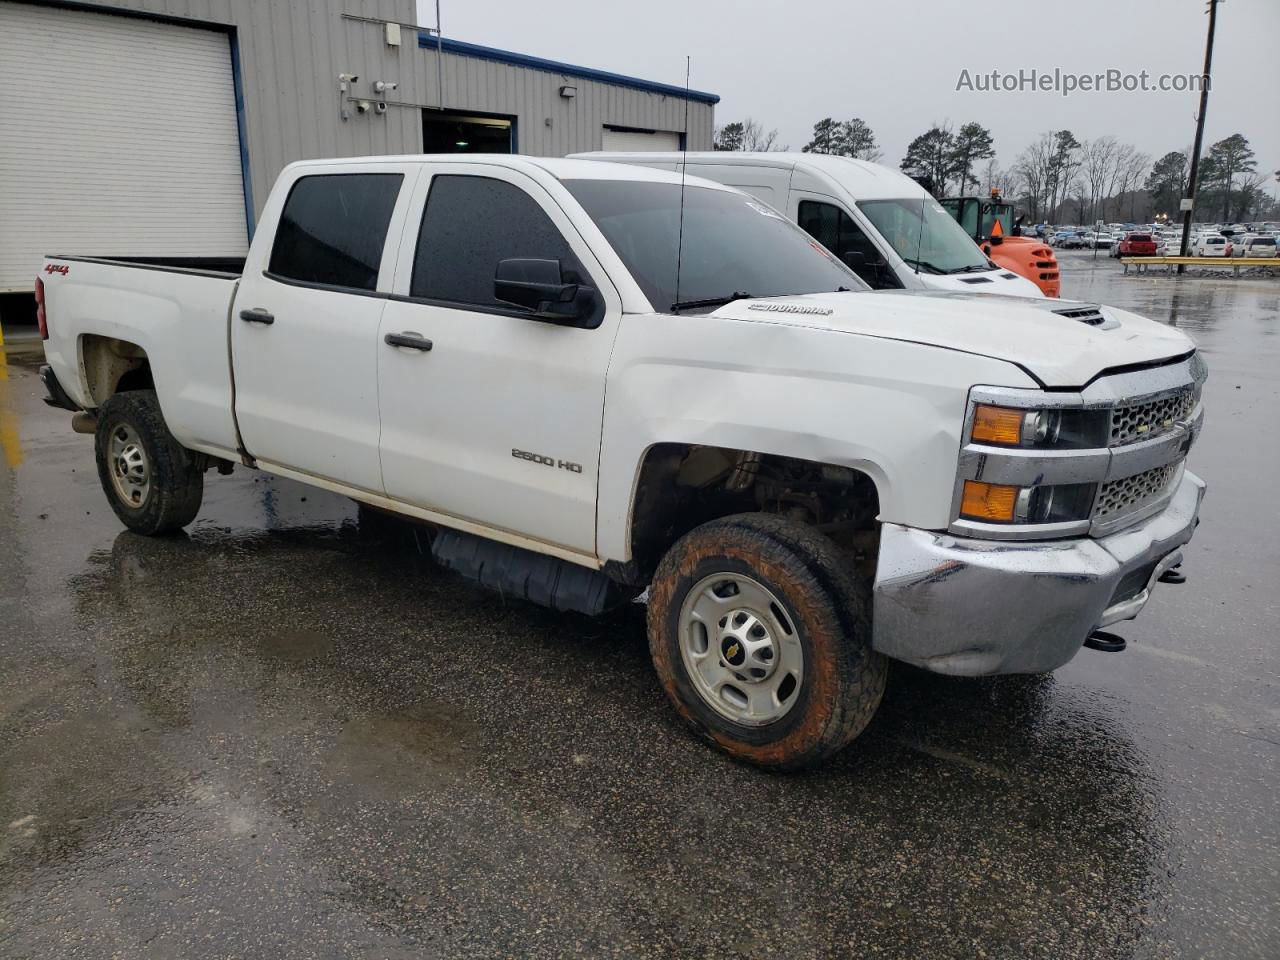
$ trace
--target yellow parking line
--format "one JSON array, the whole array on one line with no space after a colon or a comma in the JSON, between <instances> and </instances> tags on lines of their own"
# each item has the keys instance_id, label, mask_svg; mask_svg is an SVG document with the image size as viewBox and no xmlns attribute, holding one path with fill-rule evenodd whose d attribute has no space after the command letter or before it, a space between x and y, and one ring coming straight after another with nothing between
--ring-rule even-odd
<instances>
[{"instance_id":1,"label":"yellow parking line","mask_svg":"<svg viewBox=\"0 0 1280 960\"><path fill-rule=\"evenodd\" d=\"M0 449L7 467L16 468L22 464L23 458L16 415L10 402L7 357L5 351L0 346Z\"/></svg>"}]
</instances>

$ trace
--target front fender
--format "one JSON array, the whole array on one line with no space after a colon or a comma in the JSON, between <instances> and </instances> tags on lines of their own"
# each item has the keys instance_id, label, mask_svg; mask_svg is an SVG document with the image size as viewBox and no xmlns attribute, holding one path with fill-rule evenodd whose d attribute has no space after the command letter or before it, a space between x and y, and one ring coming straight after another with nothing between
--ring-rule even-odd
<instances>
[{"instance_id":1,"label":"front fender","mask_svg":"<svg viewBox=\"0 0 1280 960\"><path fill-rule=\"evenodd\" d=\"M648 449L659 442L710 445L847 466L868 474L878 489L881 519L932 530L948 526L962 425L969 391L975 383L1035 387L1030 378L1011 363L940 347L808 327L698 315L653 315L625 315L608 371L597 523L597 548L602 559L629 561L632 512L640 466Z\"/></svg>"}]
</instances>

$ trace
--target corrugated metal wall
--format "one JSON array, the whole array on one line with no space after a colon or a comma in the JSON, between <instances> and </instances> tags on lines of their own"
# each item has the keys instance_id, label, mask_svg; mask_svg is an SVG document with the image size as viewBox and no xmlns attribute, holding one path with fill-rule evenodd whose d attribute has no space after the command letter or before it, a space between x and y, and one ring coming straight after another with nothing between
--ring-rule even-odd
<instances>
[{"instance_id":1,"label":"corrugated metal wall","mask_svg":"<svg viewBox=\"0 0 1280 960\"><path fill-rule=\"evenodd\" d=\"M415 31L404 29L400 47L387 46L382 25L346 18L342 15L410 23L416 20L416 0L109 0L91 5L98 10L124 9L236 27L243 76L252 194L258 212L282 166L296 159L422 152L421 106L438 105L436 50L419 48ZM685 98L448 53L444 54L444 107L518 116L518 151L528 154L550 156L600 148L604 124L673 131L685 129ZM383 115L354 113L344 122L336 77L341 72L358 74L355 95L372 98L371 80L382 79L400 84L391 98L412 106L393 106ZM710 149L714 107L692 101L688 105L689 149ZM562 99L557 90L566 82L578 87L575 99Z\"/></svg>"}]
</instances>

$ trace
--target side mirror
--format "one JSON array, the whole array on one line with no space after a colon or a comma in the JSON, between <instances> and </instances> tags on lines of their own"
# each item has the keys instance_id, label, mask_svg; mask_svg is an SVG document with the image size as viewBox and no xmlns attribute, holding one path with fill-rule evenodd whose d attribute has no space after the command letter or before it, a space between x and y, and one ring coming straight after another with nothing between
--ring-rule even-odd
<instances>
[{"instance_id":1,"label":"side mirror","mask_svg":"<svg viewBox=\"0 0 1280 960\"><path fill-rule=\"evenodd\" d=\"M497 264L494 282L494 295L497 300L529 311L531 318L568 326L591 327L595 304L595 289L581 283L565 282L559 260L518 258L502 260Z\"/></svg>"}]
</instances>

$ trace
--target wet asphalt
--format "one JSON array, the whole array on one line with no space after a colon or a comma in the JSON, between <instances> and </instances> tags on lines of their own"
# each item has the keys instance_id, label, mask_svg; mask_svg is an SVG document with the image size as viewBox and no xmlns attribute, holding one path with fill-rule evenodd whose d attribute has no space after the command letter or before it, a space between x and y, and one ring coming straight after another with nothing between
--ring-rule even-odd
<instances>
[{"instance_id":1,"label":"wet asphalt","mask_svg":"<svg viewBox=\"0 0 1280 960\"><path fill-rule=\"evenodd\" d=\"M90 439L71 432L68 414L42 406L32 344L10 342L0 381L0 957L712 957L1280 957L1280 427L1280 279L1120 278L1116 262L1064 253L1064 294L1124 306L1187 330L1210 364L1205 431L1190 463L1210 484L1201 527L1186 554L1187 585L1160 587L1146 613L1120 630L1131 643L1123 655L1085 651L1050 678L953 679L895 667L886 701L869 731L825 769L799 776L766 775L709 751L680 728L650 669L640 608L597 621L551 613L484 593L431 565L409 528L361 515L348 500L248 471L208 480L204 508L186 536L148 540L123 531L99 490Z\"/></svg>"}]
</instances>

